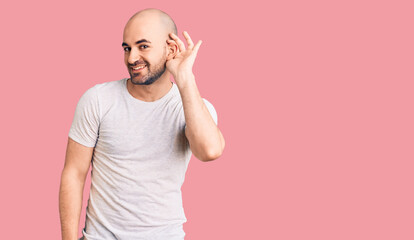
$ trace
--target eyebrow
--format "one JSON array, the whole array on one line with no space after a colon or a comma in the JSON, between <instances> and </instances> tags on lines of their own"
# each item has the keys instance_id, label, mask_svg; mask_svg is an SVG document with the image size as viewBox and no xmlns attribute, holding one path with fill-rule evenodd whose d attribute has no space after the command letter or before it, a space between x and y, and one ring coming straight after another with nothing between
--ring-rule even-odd
<instances>
[{"instance_id":1,"label":"eyebrow","mask_svg":"<svg viewBox=\"0 0 414 240\"><path fill-rule=\"evenodd\" d=\"M137 41L136 40L135 44L139 44L144 42L148 43L152 43L151 42L145 39L142 39ZM129 46L127 43L123 42L122 45L123 46Z\"/></svg>"}]
</instances>

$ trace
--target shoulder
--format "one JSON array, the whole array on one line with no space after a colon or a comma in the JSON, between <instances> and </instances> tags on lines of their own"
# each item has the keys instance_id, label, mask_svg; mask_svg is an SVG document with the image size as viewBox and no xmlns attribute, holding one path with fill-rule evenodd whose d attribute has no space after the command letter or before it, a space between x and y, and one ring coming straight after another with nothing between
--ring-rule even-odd
<instances>
[{"instance_id":1,"label":"shoulder","mask_svg":"<svg viewBox=\"0 0 414 240\"><path fill-rule=\"evenodd\" d=\"M216 124L217 124L218 119L216 110L215 109L212 103L207 100L208 99L202 98L207 108Z\"/></svg>"},{"instance_id":2,"label":"shoulder","mask_svg":"<svg viewBox=\"0 0 414 240\"><path fill-rule=\"evenodd\" d=\"M117 88L121 88L124 80L126 79L120 79L122 80L110 81L108 82L98 83L93 86L88 88L84 93L85 94L90 95L97 94L103 92L103 93L107 91L112 91Z\"/></svg>"},{"instance_id":3,"label":"shoulder","mask_svg":"<svg viewBox=\"0 0 414 240\"><path fill-rule=\"evenodd\" d=\"M89 99L89 101L95 101L105 105L105 103L109 102L109 103L113 101L113 100L122 96L122 89L125 79L120 79L122 80L119 80L107 82L95 84L95 85L86 90L82 97L82 98Z\"/></svg>"},{"instance_id":4,"label":"shoulder","mask_svg":"<svg viewBox=\"0 0 414 240\"><path fill-rule=\"evenodd\" d=\"M207 106L208 107L213 107L214 108L213 104L211 102L204 98L202 98L205 103Z\"/></svg>"},{"instance_id":5,"label":"shoulder","mask_svg":"<svg viewBox=\"0 0 414 240\"><path fill-rule=\"evenodd\" d=\"M101 108L106 106L108 103L113 102L116 97L120 95L122 88L122 79L120 80L107 82L95 84L95 85L87 89L80 98L78 104L79 107L84 107L89 106L93 108L99 112Z\"/></svg>"},{"instance_id":6,"label":"shoulder","mask_svg":"<svg viewBox=\"0 0 414 240\"><path fill-rule=\"evenodd\" d=\"M123 78L123 79L101 83L96 84L96 85L89 89L95 89L91 91L95 91L98 94L108 94L116 92L121 90L125 83L126 78Z\"/></svg>"}]
</instances>

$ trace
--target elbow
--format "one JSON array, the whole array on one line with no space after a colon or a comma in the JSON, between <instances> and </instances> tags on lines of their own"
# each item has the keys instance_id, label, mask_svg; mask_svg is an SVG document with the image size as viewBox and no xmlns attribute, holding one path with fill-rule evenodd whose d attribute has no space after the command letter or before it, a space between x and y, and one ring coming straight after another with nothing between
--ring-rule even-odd
<instances>
[{"instance_id":1,"label":"elbow","mask_svg":"<svg viewBox=\"0 0 414 240\"><path fill-rule=\"evenodd\" d=\"M212 161L217 159L222 155L224 148L225 147L220 147L222 148L212 149L212 148L207 150L203 156L198 159L202 161L204 162L207 162Z\"/></svg>"},{"instance_id":2,"label":"elbow","mask_svg":"<svg viewBox=\"0 0 414 240\"><path fill-rule=\"evenodd\" d=\"M204 146L204 151L201 151L199 155L198 153L199 156L196 156L198 159L204 162L207 162L215 160L219 158L222 154L224 150L225 146L225 142L224 138L220 132L220 141L216 142L216 144L213 144L208 146Z\"/></svg>"},{"instance_id":3,"label":"elbow","mask_svg":"<svg viewBox=\"0 0 414 240\"><path fill-rule=\"evenodd\" d=\"M212 161L217 159L221 156L221 152L220 154L207 154L204 156L199 158L199 160L201 160L203 162L207 162Z\"/></svg>"}]
</instances>

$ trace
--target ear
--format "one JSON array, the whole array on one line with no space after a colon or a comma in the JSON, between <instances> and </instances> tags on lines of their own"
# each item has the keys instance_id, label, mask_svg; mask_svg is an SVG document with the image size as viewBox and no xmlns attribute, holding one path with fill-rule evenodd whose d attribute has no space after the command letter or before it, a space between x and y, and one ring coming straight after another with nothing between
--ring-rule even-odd
<instances>
[{"instance_id":1,"label":"ear","mask_svg":"<svg viewBox=\"0 0 414 240\"><path fill-rule=\"evenodd\" d=\"M165 40L167 41L167 61L172 59L177 55L178 51L178 47L177 43L173 40L169 39Z\"/></svg>"}]
</instances>

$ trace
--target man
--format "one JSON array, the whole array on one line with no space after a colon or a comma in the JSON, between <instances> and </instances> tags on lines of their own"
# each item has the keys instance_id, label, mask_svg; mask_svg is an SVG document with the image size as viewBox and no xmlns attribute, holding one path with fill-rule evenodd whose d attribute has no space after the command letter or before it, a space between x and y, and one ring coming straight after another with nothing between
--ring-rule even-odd
<instances>
[{"instance_id":1,"label":"man","mask_svg":"<svg viewBox=\"0 0 414 240\"><path fill-rule=\"evenodd\" d=\"M210 161L216 159L222 154L225 144L224 138L217 126L217 116L213 105L201 97L197 88L192 69L201 41L194 45L188 33L183 33L187 43L187 48L177 36L176 25L167 14L157 9L145 9L132 16L125 26L122 46L125 52L125 63L131 78L98 84L86 91L79 100L69 134L65 163L62 173L59 199L62 233L63 240L76 240L82 202L82 195L85 181L91 162L92 166L90 197L88 203L83 239L92 240L166 239L171 240L184 239L183 224L186 220L182 205L181 188L192 152L200 161ZM170 81L171 73L176 83Z\"/></svg>"}]
</instances>

